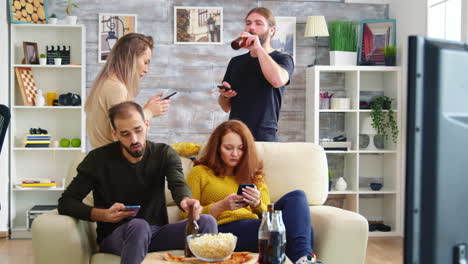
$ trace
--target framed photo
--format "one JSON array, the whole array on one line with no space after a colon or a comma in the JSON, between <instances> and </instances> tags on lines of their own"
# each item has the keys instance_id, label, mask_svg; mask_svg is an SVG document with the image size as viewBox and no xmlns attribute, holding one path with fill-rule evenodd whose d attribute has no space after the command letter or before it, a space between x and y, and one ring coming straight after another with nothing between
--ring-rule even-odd
<instances>
[{"instance_id":1,"label":"framed photo","mask_svg":"<svg viewBox=\"0 0 468 264\"><path fill-rule=\"evenodd\" d=\"M46 0L36 0L32 1L32 0L27 1L23 0L8 0L10 13L10 23L26 23L47 24L47 17Z\"/></svg>"},{"instance_id":2,"label":"framed photo","mask_svg":"<svg viewBox=\"0 0 468 264\"><path fill-rule=\"evenodd\" d=\"M384 54L384 48L387 46L396 45L396 20L392 19L387 20L371 20L361 21L360 24L359 49L358 54L358 65L385 65Z\"/></svg>"},{"instance_id":3,"label":"framed photo","mask_svg":"<svg viewBox=\"0 0 468 264\"><path fill-rule=\"evenodd\" d=\"M296 17L275 17L276 21L276 32L271 42L273 49L277 50L284 53L288 54L292 57L295 63L296 45Z\"/></svg>"},{"instance_id":4,"label":"framed photo","mask_svg":"<svg viewBox=\"0 0 468 264\"><path fill-rule=\"evenodd\" d=\"M223 42L222 38L223 26L223 9L220 7L188 7L174 6L174 44L222 44Z\"/></svg>"},{"instance_id":5,"label":"framed photo","mask_svg":"<svg viewBox=\"0 0 468 264\"><path fill-rule=\"evenodd\" d=\"M38 48L37 43L33 42L23 42L24 62L24 64L39 64L39 59Z\"/></svg>"},{"instance_id":6,"label":"framed photo","mask_svg":"<svg viewBox=\"0 0 468 264\"><path fill-rule=\"evenodd\" d=\"M98 37L98 63L105 63L110 52L112 48L119 38L129 33L133 32L137 32L137 14L119 14L99 13L98 28L99 26Z\"/></svg>"}]
</instances>

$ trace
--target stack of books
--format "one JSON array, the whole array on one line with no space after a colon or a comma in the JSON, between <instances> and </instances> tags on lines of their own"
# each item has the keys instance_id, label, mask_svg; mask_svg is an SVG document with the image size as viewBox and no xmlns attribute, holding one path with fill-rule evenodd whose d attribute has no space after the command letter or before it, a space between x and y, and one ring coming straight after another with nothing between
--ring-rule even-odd
<instances>
[{"instance_id":1,"label":"stack of books","mask_svg":"<svg viewBox=\"0 0 468 264\"><path fill-rule=\"evenodd\" d=\"M27 134L26 137L25 147L28 148L44 148L49 147L51 140L51 136L47 134Z\"/></svg>"},{"instance_id":2,"label":"stack of books","mask_svg":"<svg viewBox=\"0 0 468 264\"><path fill-rule=\"evenodd\" d=\"M48 179L41 179L37 178L39 179L25 179L21 181L20 187L31 187L35 188L48 187L48 188L55 187L57 186L56 182L52 180Z\"/></svg>"}]
</instances>

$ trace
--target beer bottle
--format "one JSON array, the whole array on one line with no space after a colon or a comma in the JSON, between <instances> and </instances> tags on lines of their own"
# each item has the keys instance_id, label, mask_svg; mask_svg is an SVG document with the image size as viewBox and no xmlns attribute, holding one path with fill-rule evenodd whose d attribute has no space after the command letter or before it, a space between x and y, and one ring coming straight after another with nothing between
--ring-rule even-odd
<instances>
[{"instance_id":1,"label":"beer bottle","mask_svg":"<svg viewBox=\"0 0 468 264\"><path fill-rule=\"evenodd\" d=\"M260 225L258 233L258 246L259 254L258 263L261 264L268 264L268 249L269 237L270 221L269 212L263 212L262 217L261 225Z\"/></svg>"},{"instance_id":2,"label":"beer bottle","mask_svg":"<svg viewBox=\"0 0 468 264\"><path fill-rule=\"evenodd\" d=\"M285 255L283 252L283 247L285 247L285 241L283 241L283 236L285 235L284 224L282 228L281 212L274 212L272 218L270 231L269 250L268 258L270 264L283 264L285 260Z\"/></svg>"},{"instance_id":3,"label":"beer bottle","mask_svg":"<svg viewBox=\"0 0 468 264\"><path fill-rule=\"evenodd\" d=\"M284 223L282 219L282 211L278 210L275 210L275 213L278 214L278 220L280 228L282 235L282 252L283 256L285 256L286 246L286 231Z\"/></svg>"},{"instance_id":4,"label":"beer bottle","mask_svg":"<svg viewBox=\"0 0 468 264\"><path fill-rule=\"evenodd\" d=\"M270 203L269 205L268 203L267 210L269 215L270 221L271 223L274 211L274 203Z\"/></svg>"},{"instance_id":5,"label":"beer bottle","mask_svg":"<svg viewBox=\"0 0 468 264\"><path fill-rule=\"evenodd\" d=\"M193 235L198 234L199 228L197 223L195 219L195 210L193 209L193 205L189 205L188 212L188 220L185 229L185 238L190 235ZM185 248L184 253L185 257L192 257L194 256L189 247L187 239L185 239Z\"/></svg>"}]
</instances>

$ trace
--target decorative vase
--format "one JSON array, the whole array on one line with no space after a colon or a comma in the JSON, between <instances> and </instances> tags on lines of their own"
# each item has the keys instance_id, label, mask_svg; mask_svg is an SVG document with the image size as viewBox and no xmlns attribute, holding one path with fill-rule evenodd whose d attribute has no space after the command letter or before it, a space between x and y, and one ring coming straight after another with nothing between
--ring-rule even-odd
<instances>
[{"instance_id":1,"label":"decorative vase","mask_svg":"<svg viewBox=\"0 0 468 264\"><path fill-rule=\"evenodd\" d=\"M44 106L45 104L45 99L42 93L42 91L43 90L39 89L37 90L37 94L35 98L35 106Z\"/></svg>"},{"instance_id":2,"label":"decorative vase","mask_svg":"<svg viewBox=\"0 0 468 264\"><path fill-rule=\"evenodd\" d=\"M47 63L47 58L39 58L39 64L42 65L46 65Z\"/></svg>"},{"instance_id":3,"label":"decorative vase","mask_svg":"<svg viewBox=\"0 0 468 264\"><path fill-rule=\"evenodd\" d=\"M374 144L377 149L384 149L385 147L385 140L384 136L380 135L374 135L373 140Z\"/></svg>"},{"instance_id":4,"label":"decorative vase","mask_svg":"<svg viewBox=\"0 0 468 264\"><path fill-rule=\"evenodd\" d=\"M55 65L61 65L62 59L63 58L54 58L54 61Z\"/></svg>"},{"instance_id":5,"label":"decorative vase","mask_svg":"<svg viewBox=\"0 0 468 264\"><path fill-rule=\"evenodd\" d=\"M57 24L58 20L57 18L49 18L48 20L48 24Z\"/></svg>"},{"instance_id":6,"label":"decorative vase","mask_svg":"<svg viewBox=\"0 0 468 264\"><path fill-rule=\"evenodd\" d=\"M69 24L76 24L77 20L77 16L66 16L66 23Z\"/></svg>"},{"instance_id":7,"label":"decorative vase","mask_svg":"<svg viewBox=\"0 0 468 264\"><path fill-rule=\"evenodd\" d=\"M347 188L347 184L343 177L340 177L335 184L335 189L338 191L345 191Z\"/></svg>"},{"instance_id":8,"label":"decorative vase","mask_svg":"<svg viewBox=\"0 0 468 264\"><path fill-rule=\"evenodd\" d=\"M386 67L387 66L395 66L396 64L396 57L384 57Z\"/></svg>"},{"instance_id":9,"label":"decorative vase","mask_svg":"<svg viewBox=\"0 0 468 264\"><path fill-rule=\"evenodd\" d=\"M335 51L330 51L330 65L337 65L335 66L342 65L356 65L357 59L357 52L336 51Z\"/></svg>"}]
</instances>

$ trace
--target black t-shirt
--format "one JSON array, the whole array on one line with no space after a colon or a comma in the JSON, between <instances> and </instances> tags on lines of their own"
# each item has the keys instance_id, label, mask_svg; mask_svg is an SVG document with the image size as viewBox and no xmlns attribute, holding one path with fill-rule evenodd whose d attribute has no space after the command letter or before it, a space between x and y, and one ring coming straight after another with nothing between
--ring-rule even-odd
<instances>
[{"instance_id":1,"label":"black t-shirt","mask_svg":"<svg viewBox=\"0 0 468 264\"><path fill-rule=\"evenodd\" d=\"M251 57L250 52L231 59L228 66L224 77L224 81L228 82L238 94L230 99L231 109L229 119L237 119L243 121L249 128L257 141L263 141L262 136L264 130L273 130L275 134L278 127L279 114L282 102L282 97L285 91L285 86L278 88L274 88L265 78L262 72L258 58ZM270 54L274 61L287 71L289 75L288 85L293 73L294 67L294 63L291 57L287 54L275 51Z\"/></svg>"},{"instance_id":2,"label":"black t-shirt","mask_svg":"<svg viewBox=\"0 0 468 264\"><path fill-rule=\"evenodd\" d=\"M165 184L166 178L173 197L177 204L185 197L191 197L191 192L184 179L181 162L179 156L170 146L160 143L154 143L147 141L144 157L140 162L132 164L122 154L119 142L115 142L96 149L89 153L77 168L77 175L64 192L59 200L58 211L62 214L71 216L79 219L91 221L91 208L80 201L91 191L93 192L95 208L107 209L117 202L127 205L141 205L140 209L135 217L144 219L151 225L164 225L168 223L165 195ZM97 222L97 240L100 242L122 224L129 220L125 219L117 223L111 223Z\"/></svg>"}]
</instances>

